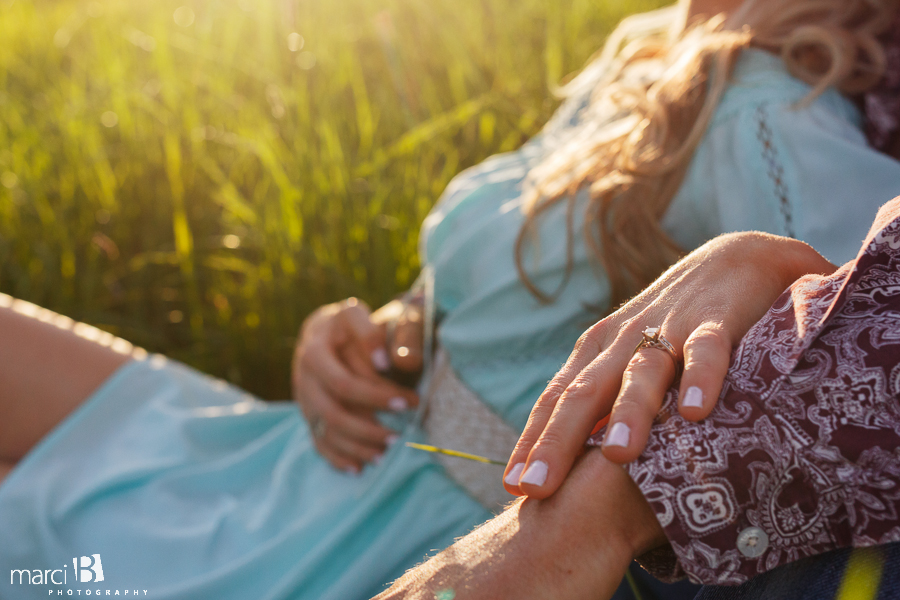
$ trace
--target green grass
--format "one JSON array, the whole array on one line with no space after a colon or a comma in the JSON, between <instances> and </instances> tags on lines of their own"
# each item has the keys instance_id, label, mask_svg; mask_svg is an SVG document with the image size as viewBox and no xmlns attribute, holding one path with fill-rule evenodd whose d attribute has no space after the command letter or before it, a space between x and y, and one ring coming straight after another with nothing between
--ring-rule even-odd
<instances>
[{"instance_id":1,"label":"green grass","mask_svg":"<svg viewBox=\"0 0 900 600\"><path fill-rule=\"evenodd\" d=\"M267 398L286 398L292 341L304 317L318 305L353 295L377 306L404 289L417 275L416 241L419 224L454 174L494 153L513 150L539 129L555 107L549 87L583 64L622 16L663 4L658 0L111 0L95 2L0 0L0 291L38 303L225 378Z\"/></svg>"}]
</instances>

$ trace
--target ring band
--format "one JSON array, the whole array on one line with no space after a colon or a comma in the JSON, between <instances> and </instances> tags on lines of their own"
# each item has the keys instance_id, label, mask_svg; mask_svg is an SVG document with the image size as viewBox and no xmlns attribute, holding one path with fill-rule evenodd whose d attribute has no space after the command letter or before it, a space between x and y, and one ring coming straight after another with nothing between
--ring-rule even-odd
<instances>
[{"instance_id":1,"label":"ring band","mask_svg":"<svg viewBox=\"0 0 900 600\"><path fill-rule=\"evenodd\" d=\"M321 439L325 435L326 429L326 422L320 417L314 417L310 424L313 437L317 439Z\"/></svg>"},{"instance_id":2,"label":"ring band","mask_svg":"<svg viewBox=\"0 0 900 600\"><path fill-rule=\"evenodd\" d=\"M680 375L683 367L682 363L674 347L661 333L661 327L646 327L642 332L642 339L635 348L633 354L645 348L653 348L666 351L673 360L676 370L676 377Z\"/></svg>"}]
</instances>

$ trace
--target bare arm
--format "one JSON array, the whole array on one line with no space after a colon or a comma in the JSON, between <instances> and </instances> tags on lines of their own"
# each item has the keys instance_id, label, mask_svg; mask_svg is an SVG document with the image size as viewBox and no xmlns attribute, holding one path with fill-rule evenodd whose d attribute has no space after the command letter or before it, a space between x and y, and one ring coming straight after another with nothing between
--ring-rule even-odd
<instances>
[{"instance_id":1,"label":"bare arm","mask_svg":"<svg viewBox=\"0 0 900 600\"><path fill-rule=\"evenodd\" d=\"M546 500L524 499L516 502L502 514L486 523L428 561L408 572L387 591L378 596L378 600L453 598L457 600L519 600L557 598L595 600L610 597L615 591L633 557L665 543L665 537L652 511L636 486L621 467L607 460L600 451L591 450L581 458L557 494Z\"/></svg>"}]
</instances>

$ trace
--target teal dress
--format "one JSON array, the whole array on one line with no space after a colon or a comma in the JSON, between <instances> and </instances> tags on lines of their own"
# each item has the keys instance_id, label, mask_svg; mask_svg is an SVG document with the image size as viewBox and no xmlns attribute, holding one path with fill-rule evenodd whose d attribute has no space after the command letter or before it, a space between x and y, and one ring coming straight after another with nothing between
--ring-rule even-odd
<instances>
[{"instance_id":1,"label":"teal dress","mask_svg":"<svg viewBox=\"0 0 900 600\"><path fill-rule=\"evenodd\" d=\"M375 594L433 550L441 549L492 515L457 485L430 455L405 448L402 441L426 439L413 416L393 422L403 435L380 462L356 476L333 470L315 451L306 423L292 403L264 403L227 384L160 357L125 365L21 461L0 487L0 598L9 599L115 593L166 599L361 599ZM664 221L665 228L686 250L726 231L757 229L807 240L835 263L851 259L881 203L900 193L900 164L867 149L855 107L835 92L827 92L808 108L793 109L809 88L786 74L778 58L749 50L737 66L735 77ZM542 133L517 152L495 157L457 176L422 227L422 263L433 276L435 308L442 316L436 339L460 379L514 429L522 429L536 397L566 358L579 334L597 317L589 307L608 306L608 285L588 255L576 226L574 269L557 302L542 306L520 284L513 261L512 244L522 223L521 188L524 175L579 122L585 95L568 100ZM551 211L541 223L541 248L529 259L530 271L544 289L554 289L565 273L564 213ZM76 581L74 560L95 555L102 561L102 582L93 571L79 571L89 582Z\"/></svg>"}]
</instances>

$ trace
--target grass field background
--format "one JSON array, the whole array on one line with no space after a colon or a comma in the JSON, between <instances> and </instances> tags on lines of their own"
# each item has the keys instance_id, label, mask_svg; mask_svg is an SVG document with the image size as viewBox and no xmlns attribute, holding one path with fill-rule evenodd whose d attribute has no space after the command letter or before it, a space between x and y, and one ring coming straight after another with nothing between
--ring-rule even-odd
<instances>
[{"instance_id":1,"label":"grass field background","mask_svg":"<svg viewBox=\"0 0 900 600\"><path fill-rule=\"evenodd\" d=\"M406 288L418 273L416 243L419 224L454 174L494 153L513 150L541 127L557 105L549 90L567 74L583 66L622 16L664 4L658 0L259 0L50 1L0 0L0 290L87 322L233 382L265 398L287 398L289 362L295 334L305 315L321 304L353 295L377 306Z\"/></svg>"}]
</instances>

